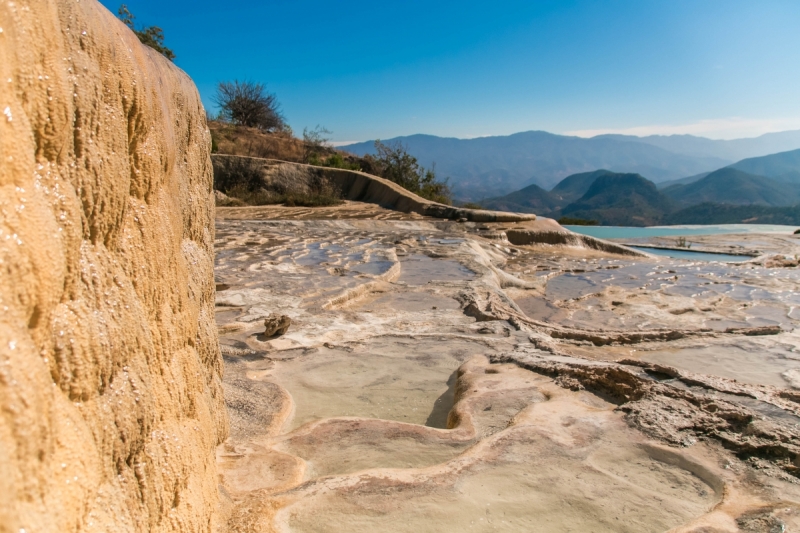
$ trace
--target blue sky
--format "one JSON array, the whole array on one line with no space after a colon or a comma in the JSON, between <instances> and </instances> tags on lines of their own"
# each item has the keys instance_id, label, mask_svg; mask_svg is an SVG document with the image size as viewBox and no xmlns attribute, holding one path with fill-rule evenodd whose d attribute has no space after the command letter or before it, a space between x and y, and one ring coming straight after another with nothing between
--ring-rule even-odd
<instances>
[{"instance_id":1,"label":"blue sky","mask_svg":"<svg viewBox=\"0 0 800 533\"><path fill-rule=\"evenodd\" d=\"M278 96L289 123L296 133L319 124L333 131L334 141L345 142L423 133L464 138L538 130L586 136L606 132L644 134L688 133L716 138L751 137L767 132L800 128L800 0L712 0L436 1L362 1L330 2L298 0L246 1L126 0L139 24L161 26L180 66L193 77L208 108L213 110L212 98L216 82L237 79L261 80ZM120 3L103 1L115 13Z\"/></svg>"}]
</instances>

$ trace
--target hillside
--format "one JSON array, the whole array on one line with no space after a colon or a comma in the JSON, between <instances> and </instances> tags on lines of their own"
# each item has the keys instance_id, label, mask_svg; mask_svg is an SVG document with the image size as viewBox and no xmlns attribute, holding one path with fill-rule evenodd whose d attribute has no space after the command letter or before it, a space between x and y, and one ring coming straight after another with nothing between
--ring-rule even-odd
<instances>
[{"instance_id":1,"label":"hillside","mask_svg":"<svg viewBox=\"0 0 800 533\"><path fill-rule=\"evenodd\" d=\"M293 162L301 162L303 157L303 144L301 140L284 133L270 133L261 131L255 128L233 125L218 121L208 121L208 126L213 140L212 149L215 153L273 159L278 159Z\"/></svg>"},{"instance_id":2,"label":"hillside","mask_svg":"<svg viewBox=\"0 0 800 533\"><path fill-rule=\"evenodd\" d=\"M655 184L637 174L607 174L598 177L582 197L561 210L561 215L588 220L596 220L603 225L640 226L657 224L665 215L673 210L672 202L656 188Z\"/></svg>"},{"instance_id":3,"label":"hillside","mask_svg":"<svg viewBox=\"0 0 800 533\"><path fill-rule=\"evenodd\" d=\"M645 143L678 154L700 157L714 157L722 159L735 160L757 157L800 148L800 130L792 130L765 134L758 137L727 140L717 140L689 135L655 135L640 137L629 135L618 135L614 134L601 136L625 141Z\"/></svg>"},{"instance_id":4,"label":"hillside","mask_svg":"<svg viewBox=\"0 0 800 533\"><path fill-rule=\"evenodd\" d=\"M780 181L800 184L800 149L753 158L745 159L729 166L738 170L759 176L765 176Z\"/></svg>"},{"instance_id":5,"label":"hillside","mask_svg":"<svg viewBox=\"0 0 800 533\"><path fill-rule=\"evenodd\" d=\"M663 223L672 225L683 224L737 224L741 223L760 224L800 225L800 205L789 207L749 206L739 206L710 203L704 203L680 210L665 217Z\"/></svg>"},{"instance_id":6,"label":"hillside","mask_svg":"<svg viewBox=\"0 0 800 533\"><path fill-rule=\"evenodd\" d=\"M749 174L733 168L724 168L711 173L707 176L695 182L684 185L675 185L664 189L663 193L675 201L678 205L687 206L710 202L734 205L752 205L785 206L793 205L800 200L800 186L777 181L770 178Z\"/></svg>"},{"instance_id":7,"label":"hillside","mask_svg":"<svg viewBox=\"0 0 800 533\"><path fill-rule=\"evenodd\" d=\"M561 181L550 191L553 196L559 200L562 206L566 205L579 199L587 192L598 177L615 174L607 170L598 170L596 171L576 174L569 176Z\"/></svg>"},{"instance_id":8,"label":"hillside","mask_svg":"<svg viewBox=\"0 0 800 533\"><path fill-rule=\"evenodd\" d=\"M557 209L563 204L549 192L534 184L515 192L505 196L483 200L480 202L481 206L487 209L527 213L545 214Z\"/></svg>"},{"instance_id":9,"label":"hillside","mask_svg":"<svg viewBox=\"0 0 800 533\"><path fill-rule=\"evenodd\" d=\"M549 192L536 185L532 185L504 196L482 200L480 204L489 209L499 209L535 213L542 215L549 215L566 206L584 195L598 177L606 175L615 175L611 172L606 170L599 170L592 172L575 174L563 179Z\"/></svg>"},{"instance_id":10,"label":"hillside","mask_svg":"<svg viewBox=\"0 0 800 533\"><path fill-rule=\"evenodd\" d=\"M440 175L450 177L456 198L473 200L504 195L534 183L544 188L550 188L567 176L603 168L618 172L630 172L646 175L657 181L681 178L730 164L734 159L676 154L650 144L606 137L586 138L557 135L540 131L530 131L507 136L486 137L471 139L444 138L428 135L415 135L390 139L384 142L398 142L407 146L410 153L417 157L424 166L431 166L434 162ZM340 148L357 155L374 153L373 141L344 146Z\"/></svg>"},{"instance_id":11,"label":"hillside","mask_svg":"<svg viewBox=\"0 0 800 533\"><path fill-rule=\"evenodd\" d=\"M683 185L696 182L708 176L712 172L704 172L699 174L687 177L674 180L665 181L657 184L657 189L663 190L669 187L676 185Z\"/></svg>"}]
</instances>

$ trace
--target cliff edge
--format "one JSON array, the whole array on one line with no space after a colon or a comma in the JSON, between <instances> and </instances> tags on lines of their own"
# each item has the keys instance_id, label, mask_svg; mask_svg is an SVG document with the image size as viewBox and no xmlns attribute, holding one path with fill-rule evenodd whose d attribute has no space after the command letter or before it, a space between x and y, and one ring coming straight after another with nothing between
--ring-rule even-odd
<instances>
[{"instance_id":1,"label":"cliff edge","mask_svg":"<svg viewBox=\"0 0 800 533\"><path fill-rule=\"evenodd\" d=\"M189 77L153 50L141 45L134 34L96 1L17 0L0 5L0 314L0 532L135 531L211 531L218 501L214 448L226 436L227 423L220 382L222 369L214 320L212 179L209 136L200 99Z\"/></svg>"}]
</instances>

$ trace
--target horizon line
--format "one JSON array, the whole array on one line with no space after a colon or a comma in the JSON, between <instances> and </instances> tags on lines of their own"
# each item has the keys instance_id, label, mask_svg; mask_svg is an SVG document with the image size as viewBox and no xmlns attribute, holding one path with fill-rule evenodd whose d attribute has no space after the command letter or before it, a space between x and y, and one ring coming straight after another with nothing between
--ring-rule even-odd
<instances>
[{"instance_id":1,"label":"horizon line","mask_svg":"<svg viewBox=\"0 0 800 533\"><path fill-rule=\"evenodd\" d=\"M649 128L648 126L620 129L573 130L560 133L550 132L546 130L536 129L525 130L506 134L480 135L459 137L439 135L419 132L405 135L398 135L385 140L389 140L420 135L435 137L446 139L467 140L497 137L508 137L522 133L541 132L552 135L590 139L607 135L621 135L640 138L659 136L666 137L687 136L716 141L729 141L755 139L771 134L800 132L800 125L786 129L766 131L751 136L713 137L687 132L655 133L636 134L632 132ZM330 141L333 147L340 147L369 142L373 142L378 138L358 141Z\"/></svg>"}]
</instances>

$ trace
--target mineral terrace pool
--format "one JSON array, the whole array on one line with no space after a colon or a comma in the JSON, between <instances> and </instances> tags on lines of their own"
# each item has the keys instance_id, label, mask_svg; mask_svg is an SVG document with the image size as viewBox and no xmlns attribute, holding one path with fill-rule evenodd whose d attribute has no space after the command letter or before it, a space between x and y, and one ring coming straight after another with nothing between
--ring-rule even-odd
<instances>
[{"instance_id":1,"label":"mineral terrace pool","mask_svg":"<svg viewBox=\"0 0 800 533\"><path fill-rule=\"evenodd\" d=\"M696 252L694 251L657 248L641 246L631 246L631 247L651 254L656 255L679 259L713 262L714 261L734 263L738 262L742 262L751 258L747 256L717 253Z\"/></svg>"},{"instance_id":2,"label":"mineral terrace pool","mask_svg":"<svg viewBox=\"0 0 800 533\"><path fill-rule=\"evenodd\" d=\"M730 224L726 225L691 225L669 226L637 227L597 226L578 226L568 225L564 227L576 233L602 239L624 239L671 236L685 236L708 235L732 233L784 233L791 234L798 228L794 226L743 224Z\"/></svg>"}]
</instances>

